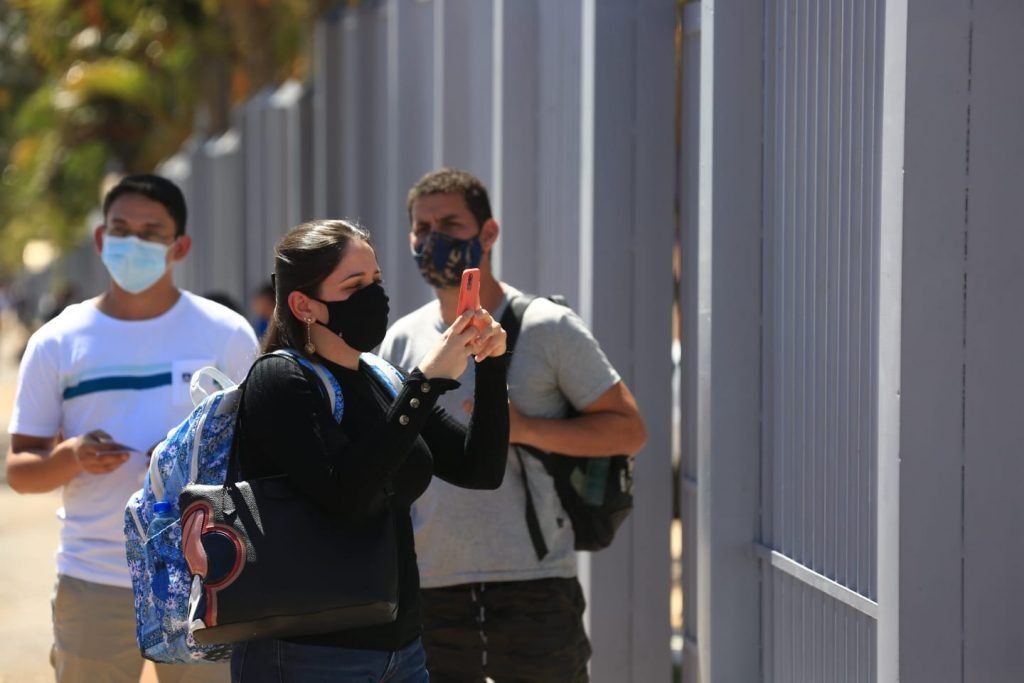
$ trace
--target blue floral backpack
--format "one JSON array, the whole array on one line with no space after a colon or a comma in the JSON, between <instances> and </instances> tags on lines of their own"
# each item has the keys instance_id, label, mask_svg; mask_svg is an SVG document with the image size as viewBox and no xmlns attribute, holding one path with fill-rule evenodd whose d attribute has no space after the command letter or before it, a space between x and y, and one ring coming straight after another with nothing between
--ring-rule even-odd
<instances>
[{"instance_id":1,"label":"blue floral backpack","mask_svg":"<svg viewBox=\"0 0 1024 683\"><path fill-rule=\"evenodd\" d=\"M125 513L126 554L134 592L137 638L142 655L149 660L167 663L189 663L224 661L231 657L231 644L203 645L196 643L190 634L189 604L192 593L202 588L199 579L191 575L181 547L178 494L189 483L222 484L226 476L228 456L234 439L236 419L241 400L241 387L214 368L203 368L192 379L192 396L197 405L189 417L171 431L155 449L142 488L129 498ZM282 350L274 353L292 358L320 380L324 394L329 400L334 419L340 424L344 405L341 388L334 376L323 367L292 351ZM362 360L380 380L397 394L403 377L395 368L375 355L363 353ZM202 389L203 381L211 381L217 390L209 394Z\"/></svg>"}]
</instances>

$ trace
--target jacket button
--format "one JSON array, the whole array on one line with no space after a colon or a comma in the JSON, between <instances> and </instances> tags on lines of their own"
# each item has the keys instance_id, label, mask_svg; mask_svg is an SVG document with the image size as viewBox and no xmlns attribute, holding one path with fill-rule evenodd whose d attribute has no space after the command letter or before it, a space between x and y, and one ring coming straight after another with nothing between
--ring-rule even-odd
<instances>
[{"instance_id":1,"label":"jacket button","mask_svg":"<svg viewBox=\"0 0 1024 683\"><path fill-rule=\"evenodd\" d=\"M431 385L427 382L423 382L421 385L421 392L424 393L429 393L431 389Z\"/></svg>"},{"instance_id":2,"label":"jacket button","mask_svg":"<svg viewBox=\"0 0 1024 683\"><path fill-rule=\"evenodd\" d=\"M401 415L398 420L401 425L404 426L409 424L410 420L408 416L406 415Z\"/></svg>"},{"instance_id":3,"label":"jacket button","mask_svg":"<svg viewBox=\"0 0 1024 683\"><path fill-rule=\"evenodd\" d=\"M418 408L420 405L420 400L417 398L412 398L409 403L410 407L414 409Z\"/></svg>"}]
</instances>

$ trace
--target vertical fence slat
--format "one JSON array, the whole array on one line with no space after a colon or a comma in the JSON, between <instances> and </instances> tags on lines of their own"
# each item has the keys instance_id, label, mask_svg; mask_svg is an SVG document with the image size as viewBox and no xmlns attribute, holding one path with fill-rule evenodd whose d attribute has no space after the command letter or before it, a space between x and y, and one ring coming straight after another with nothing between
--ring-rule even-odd
<instances>
[{"instance_id":1,"label":"vertical fence slat","mask_svg":"<svg viewBox=\"0 0 1024 683\"><path fill-rule=\"evenodd\" d=\"M1024 624L1019 617L1024 608L1024 596L1017 586L1024 571L1024 546L1019 542L1024 506L1019 484L1024 477L1024 441L1020 427L1024 406L1020 388L1024 382L1024 365L1019 360L1024 334L1024 320L1017 302L1024 287L1024 238L1020 218L1024 213L1024 172L1020 162L1024 148L1024 129L1021 114L1024 109L1024 57L1019 38L1024 21L1024 5L980 0L972 3L968 139L966 329L965 483L964 681L1009 680L1024 677Z\"/></svg>"}]
</instances>

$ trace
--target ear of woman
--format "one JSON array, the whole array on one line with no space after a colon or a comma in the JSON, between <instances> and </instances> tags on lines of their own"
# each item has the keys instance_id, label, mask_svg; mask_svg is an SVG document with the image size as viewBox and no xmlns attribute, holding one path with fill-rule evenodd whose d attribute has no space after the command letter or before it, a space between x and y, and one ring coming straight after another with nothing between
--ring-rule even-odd
<instances>
[{"instance_id":1,"label":"ear of woman","mask_svg":"<svg viewBox=\"0 0 1024 683\"><path fill-rule=\"evenodd\" d=\"M298 320L306 322L307 318L312 318L314 322L319 319L318 312L314 309L320 304L301 292L297 291L292 291L288 296L287 302L292 315Z\"/></svg>"}]
</instances>

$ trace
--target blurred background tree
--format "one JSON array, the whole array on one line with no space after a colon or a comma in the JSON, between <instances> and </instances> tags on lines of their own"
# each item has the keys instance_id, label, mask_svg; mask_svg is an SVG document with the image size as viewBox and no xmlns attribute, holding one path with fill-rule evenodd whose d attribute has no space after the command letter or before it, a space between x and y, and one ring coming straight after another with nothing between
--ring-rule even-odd
<instances>
[{"instance_id":1,"label":"blurred background tree","mask_svg":"<svg viewBox=\"0 0 1024 683\"><path fill-rule=\"evenodd\" d=\"M208 136L228 129L233 105L263 88L291 78L304 78L308 70L313 18L335 2L328 0L9 0L0 6L0 277L19 269L24 245L34 239L50 240L59 252L78 243L92 226L85 225L88 213L98 205L101 181L108 172L146 172L176 151L193 132Z\"/></svg>"}]
</instances>

